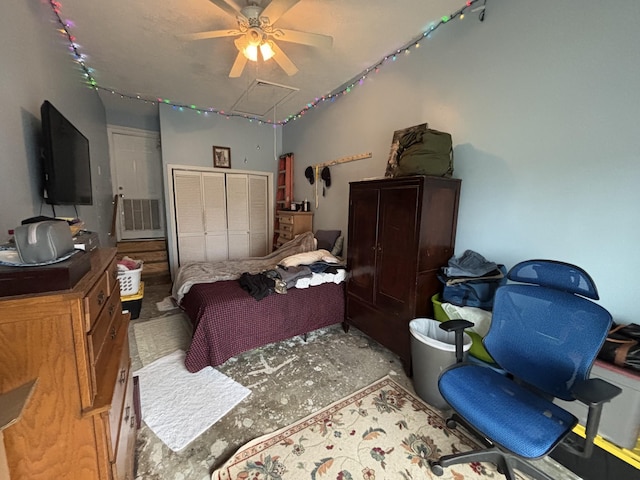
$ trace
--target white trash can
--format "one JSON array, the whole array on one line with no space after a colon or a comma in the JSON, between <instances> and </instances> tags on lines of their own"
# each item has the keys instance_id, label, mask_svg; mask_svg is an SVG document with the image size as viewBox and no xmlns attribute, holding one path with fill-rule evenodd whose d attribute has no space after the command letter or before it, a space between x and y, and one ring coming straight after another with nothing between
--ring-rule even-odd
<instances>
[{"instance_id":1,"label":"white trash can","mask_svg":"<svg viewBox=\"0 0 640 480\"><path fill-rule=\"evenodd\" d=\"M416 318L410 322L413 381L414 388L419 397L431 405L439 409L445 409L449 406L439 393L438 384L438 379L441 372L456 362L455 341L455 333L443 331L440 327L442 322L427 318ZM463 360L466 360L468 350L472 347L472 338L464 332L463 337Z\"/></svg>"}]
</instances>

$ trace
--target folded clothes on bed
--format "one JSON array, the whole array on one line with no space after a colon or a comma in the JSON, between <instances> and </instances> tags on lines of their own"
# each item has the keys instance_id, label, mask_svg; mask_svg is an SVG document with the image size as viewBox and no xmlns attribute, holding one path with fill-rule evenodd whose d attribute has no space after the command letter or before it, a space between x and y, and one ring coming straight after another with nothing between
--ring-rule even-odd
<instances>
[{"instance_id":1,"label":"folded clothes on bed","mask_svg":"<svg viewBox=\"0 0 640 480\"><path fill-rule=\"evenodd\" d=\"M312 273L311 269L305 265L299 265L301 266L284 267L278 266L275 270L281 280L285 282L287 288L293 288L298 280L304 278L311 277Z\"/></svg>"}]
</instances>

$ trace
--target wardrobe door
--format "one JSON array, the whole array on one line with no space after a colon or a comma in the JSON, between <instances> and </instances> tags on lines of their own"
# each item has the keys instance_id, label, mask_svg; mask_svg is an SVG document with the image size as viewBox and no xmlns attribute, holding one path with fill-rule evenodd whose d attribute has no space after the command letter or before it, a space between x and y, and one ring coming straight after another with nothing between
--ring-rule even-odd
<instances>
[{"instance_id":1,"label":"wardrobe door","mask_svg":"<svg viewBox=\"0 0 640 480\"><path fill-rule=\"evenodd\" d=\"M268 221L268 184L266 176L254 175L249 175L248 181L249 183L249 256L254 257L266 256L269 252Z\"/></svg>"},{"instance_id":2,"label":"wardrobe door","mask_svg":"<svg viewBox=\"0 0 640 480\"><path fill-rule=\"evenodd\" d=\"M350 274L348 285L349 294L356 296L368 303L374 303L375 279L377 251L377 236L378 208L380 189L364 186L352 186L350 193L348 244L347 253L348 267Z\"/></svg>"},{"instance_id":3,"label":"wardrobe door","mask_svg":"<svg viewBox=\"0 0 640 480\"><path fill-rule=\"evenodd\" d=\"M224 260L228 258L227 215L225 189L225 175L220 173L215 173L203 172L202 177L205 229L205 259L210 262L220 260Z\"/></svg>"},{"instance_id":4,"label":"wardrobe door","mask_svg":"<svg viewBox=\"0 0 640 480\"><path fill-rule=\"evenodd\" d=\"M393 188L382 188L380 195L378 237L378 256L376 264L376 290L375 303L378 308L400 316L410 313L413 307L413 299L416 287L416 263L418 235L418 201L420 192L418 185L403 185Z\"/></svg>"},{"instance_id":5,"label":"wardrobe door","mask_svg":"<svg viewBox=\"0 0 640 480\"><path fill-rule=\"evenodd\" d=\"M203 216L203 206L201 175L199 172L191 172L175 171L174 176L174 192L176 216L177 241L178 245L179 265L192 261L205 261L205 232Z\"/></svg>"},{"instance_id":6,"label":"wardrobe door","mask_svg":"<svg viewBox=\"0 0 640 480\"><path fill-rule=\"evenodd\" d=\"M249 257L249 198L248 175L244 174L226 174L227 217L229 252L229 259Z\"/></svg>"}]
</instances>

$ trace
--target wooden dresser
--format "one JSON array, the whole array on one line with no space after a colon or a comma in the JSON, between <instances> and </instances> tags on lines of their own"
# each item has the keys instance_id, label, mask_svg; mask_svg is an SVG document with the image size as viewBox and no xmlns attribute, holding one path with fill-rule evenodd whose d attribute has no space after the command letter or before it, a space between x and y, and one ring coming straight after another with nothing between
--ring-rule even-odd
<instances>
[{"instance_id":1,"label":"wooden dresser","mask_svg":"<svg viewBox=\"0 0 640 480\"><path fill-rule=\"evenodd\" d=\"M313 213L309 212L290 211L284 210L280 210L276 211L277 223L279 227L276 243L277 248L288 241L292 239L298 234L312 231L313 227Z\"/></svg>"},{"instance_id":2,"label":"wooden dresser","mask_svg":"<svg viewBox=\"0 0 640 480\"><path fill-rule=\"evenodd\" d=\"M397 354L402 361L406 371L410 371L411 360L409 322L416 317L434 317L431 297L442 288L437 276L440 267L446 266L454 250L461 180L428 176L410 176L402 178L354 182L350 183L349 220L347 261L350 274L347 286L346 311L347 323L353 325Z\"/></svg>"},{"instance_id":3,"label":"wooden dresser","mask_svg":"<svg viewBox=\"0 0 640 480\"><path fill-rule=\"evenodd\" d=\"M133 471L136 425L133 401L133 380L131 375L128 336L129 314L122 315L114 249L95 249L91 254L91 269L72 289L59 291L0 298L0 395L35 379L37 383L19 421L3 431L8 466L11 480L63 479L84 480L116 480L133 479Z\"/></svg>"}]
</instances>

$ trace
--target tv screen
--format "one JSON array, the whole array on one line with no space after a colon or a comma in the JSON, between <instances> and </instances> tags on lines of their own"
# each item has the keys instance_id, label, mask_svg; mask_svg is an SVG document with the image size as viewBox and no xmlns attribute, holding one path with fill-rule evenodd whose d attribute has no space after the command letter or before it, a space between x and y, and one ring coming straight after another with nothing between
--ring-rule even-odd
<instances>
[{"instance_id":1,"label":"tv screen","mask_svg":"<svg viewBox=\"0 0 640 480\"><path fill-rule=\"evenodd\" d=\"M43 138L42 167L43 180L42 193L43 197L48 204L57 205L92 205L92 191L89 146L88 139L49 102L45 101L41 107Z\"/></svg>"}]
</instances>

